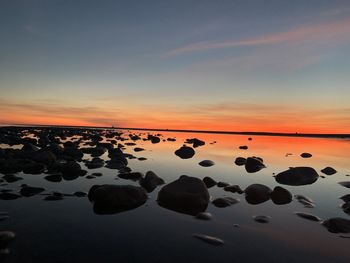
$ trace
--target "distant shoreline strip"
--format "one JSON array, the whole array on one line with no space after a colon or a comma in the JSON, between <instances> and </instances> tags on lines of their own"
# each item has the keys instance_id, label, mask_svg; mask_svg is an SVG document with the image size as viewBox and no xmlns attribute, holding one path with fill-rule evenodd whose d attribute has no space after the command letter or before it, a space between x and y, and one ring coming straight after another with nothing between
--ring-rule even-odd
<instances>
[{"instance_id":1,"label":"distant shoreline strip","mask_svg":"<svg viewBox=\"0 0 350 263\"><path fill-rule=\"evenodd\" d=\"M298 137L321 138L327 138L346 139L350 139L350 134L326 134L304 133L287 133L265 132L260 132L238 131L219 131L203 130L181 129L175 129L153 128L126 127L109 127L87 126L73 126L51 125L30 125L16 124L14 125L5 125L0 127L0 128L9 127L37 128L68 128L75 129L79 128L80 129L102 129L125 130L145 131L160 132L170 132L193 133L215 134L238 135L261 136L293 137Z\"/></svg>"}]
</instances>

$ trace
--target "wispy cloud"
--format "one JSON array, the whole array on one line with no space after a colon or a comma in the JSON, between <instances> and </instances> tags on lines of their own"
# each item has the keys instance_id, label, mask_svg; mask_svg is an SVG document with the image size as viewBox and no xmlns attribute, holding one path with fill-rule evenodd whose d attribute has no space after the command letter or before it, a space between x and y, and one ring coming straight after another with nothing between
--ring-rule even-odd
<instances>
[{"instance_id":1,"label":"wispy cloud","mask_svg":"<svg viewBox=\"0 0 350 263\"><path fill-rule=\"evenodd\" d=\"M174 56L186 53L229 48L244 46L276 45L276 44L296 42L323 41L340 41L346 39L350 39L350 18L344 19L332 22L309 25L303 26L289 31L274 33L276 34L265 35L253 38L243 39L234 39L222 41L205 41L193 43L168 51L165 55Z\"/></svg>"}]
</instances>

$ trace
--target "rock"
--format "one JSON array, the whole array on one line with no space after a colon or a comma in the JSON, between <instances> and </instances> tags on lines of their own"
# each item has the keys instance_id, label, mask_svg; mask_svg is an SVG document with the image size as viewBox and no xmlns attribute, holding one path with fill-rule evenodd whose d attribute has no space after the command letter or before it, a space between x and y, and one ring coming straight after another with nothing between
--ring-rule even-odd
<instances>
[{"instance_id":1,"label":"rock","mask_svg":"<svg viewBox=\"0 0 350 263\"><path fill-rule=\"evenodd\" d=\"M203 181L207 188L210 188L216 185L217 183L215 180L210 177L205 177L204 176Z\"/></svg>"},{"instance_id":2,"label":"rock","mask_svg":"<svg viewBox=\"0 0 350 263\"><path fill-rule=\"evenodd\" d=\"M25 164L24 163L23 169L23 173L28 174L40 174L44 172L45 170L45 166L43 164L34 162L29 162Z\"/></svg>"},{"instance_id":3,"label":"rock","mask_svg":"<svg viewBox=\"0 0 350 263\"><path fill-rule=\"evenodd\" d=\"M182 147L175 151L175 155L176 155L182 159L187 159L192 158L195 154L195 152L193 148L185 146L182 146Z\"/></svg>"},{"instance_id":4,"label":"rock","mask_svg":"<svg viewBox=\"0 0 350 263\"><path fill-rule=\"evenodd\" d=\"M97 177L93 175L92 175L88 175L84 178L89 179L93 179Z\"/></svg>"},{"instance_id":5,"label":"rock","mask_svg":"<svg viewBox=\"0 0 350 263\"><path fill-rule=\"evenodd\" d=\"M25 185L27 186L22 186L21 191L20 189L20 193L22 196L29 197L33 196L42 192L46 190L45 189L41 187L35 187L29 186Z\"/></svg>"},{"instance_id":6,"label":"rock","mask_svg":"<svg viewBox=\"0 0 350 263\"><path fill-rule=\"evenodd\" d=\"M7 248L8 245L15 237L16 236L14 232L10 231L0 231L0 254L8 254L9 252Z\"/></svg>"},{"instance_id":7,"label":"rock","mask_svg":"<svg viewBox=\"0 0 350 263\"><path fill-rule=\"evenodd\" d=\"M202 212L198 213L195 217L198 219L203 220L211 220L212 218L212 214L208 212Z\"/></svg>"},{"instance_id":8,"label":"rock","mask_svg":"<svg viewBox=\"0 0 350 263\"><path fill-rule=\"evenodd\" d=\"M128 173L122 173L118 174L118 178L119 177L123 179L126 179L136 181L142 178L143 176L143 174L139 172L132 172Z\"/></svg>"},{"instance_id":9,"label":"rock","mask_svg":"<svg viewBox=\"0 0 350 263\"><path fill-rule=\"evenodd\" d=\"M21 196L17 194L13 193L5 192L1 192L0 195L0 200L14 200L20 198Z\"/></svg>"},{"instance_id":10,"label":"rock","mask_svg":"<svg viewBox=\"0 0 350 263\"><path fill-rule=\"evenodd\" d=\"M200 162L199 161L199 165L203 167L209 167L214 165L215 163L213 161L209 160L204 160Z\"/></svg>"},{"instance_id":11,"label":"rock","mask_svg":"<svg viewBox=\"0 0 350 263\"><path fill-rule=\"evenodd\" d=\"M193 147L196 148L200 146L206 145L205 144L205 142L201 140L196 138L191 138L193 139L188 139L184 142L188 144L193 144Z\"/></svg>"},{"instance_id":12,"label":"rock","mask_svg":"<svg viewBox=\"0 0 350 263\"><path fill-rule=\"evenodd\" d=\"M342 203L341 207L344 213L349 214L350 214L350 202L347 202L343 204Z\"/></svg>"},{"instance_id":13,"label":"rock","mask_svg":"<svg viewBox=\"0 0 350 263\"><path fill-rule=\"evenodd\" d=\"M278 186L276 187L275 187L271 194L271 200L272 200L274 204L281 205L287 204L291 202L293 198L292 194L286 189Z\"/></svg>"},{"instance_id":14,"label":"rock","mask_svg":"<svg viewBox=\"0 0 350 263\"><path fill-rule=\"evenodd\" d=\"M95 157L90 161L86 161L85 164L88 169L95 169L100 168L104 166L104 160L100 158L96 157Z\"/></svg>"},{"instance_id":15,"label":"rock","mask_svg":"<svg viewBox=\"0 0 350 263\"><path fill-rule=\"evenodd\" d=\"M239 146L239 149L246 150L248 149L248 146L244 145L245 146Z\"/></svg>"},{"instance_id":16,"label":"rock","mask_svg":"<svg viewBox=\"0 0 350 263\"><path fill-rule=\"evenodd\" d=\"M312 184L317 181L317 180L319 176L318 174L313 168L309 167L293 167L295 168L290 168L290 169L277 174L275 178L278 183L282 184L295 186Z\"/></svg>"},{"instance_id":17,"label":"rock","mask_svg":"<svg viewBox=\"0 0 350 263\"><path fill-rule=\"evenodd\" d=\"M337 183L340 184L342 186L347 187L345 188L350 188L350 181L345 181Z\"/></svg>"},{"instance_id":18,"label":"rock","mask_svg":"<svg viewBox=\"0 0 350 263\"><path fill-rule=\"evenodd\" d=\"M217 198L212 201L213 204L217 207L223 208L224 207L230 206L234 204L237 204L239 201L239 199L230 197L223 197L221 198Z\"/></svg>"},{"instance_id":19,"label":"rock","mask_svg":"<svg viewBox=\"0 0 350 263\"><path fill-rule=\"evenodd\" d=\"M174 142L176 141L176 138L167 138L167 141Z\"/></svg>"},{"instance_id":20,"label":"rock","mask_svg":"<svg viewBox=\"0 0 350 263\"><path fill-rule=\"evenodd\" d=\"M250 204L259 204L267 201L270 199L271 189L268 187L264 185L260 184L252 184L245 189L245 197L246 201Z\"/></svg>"},{"instance_id":21,"label":"rock","mask_svg":"<svg viewBox=\"0 0 350 263\"><path fill-rule=\"evenodd\" d=\"M315 205L312 199L309 198L305 196L301 195L296 195L294 196L298 201L299 202L305 206L303 207L310 208L314 208L315 206Z\"/></svg>"},{"instance_id":22,"label":"rock","mask_svg":"<svg viewBox=\"0 0 350 263\"><path fill-rule=\"evenodd\" d=\"M133 151L138 152L146 150L145 149L138 147L137 147L133 149L135 150Z\"/></svg>"},{"instance_id":23,"label":"rock","mask_svg":"<svg viewBox=\"0 0 350 263\"><path fill-rule=\"evenodd\" d=\"M209 193L203 181L197 178L184 175L183 174L180 178L166 185L159 191L158 196L158 204L163 207L179 212L194 215L205 211L208 205L209 201Z\"/></svg>"},{"instance_id":24,"label":"rock","mask_svg":"<svg viewBox=\"0 0 350 263\"><path fill-rule=\"evenodd\" d=\"M148 193L152 192L158 185L161 185L165 183L163 179L158 176L153 172L152 171L148 171L145 176L145 177L140 180L140 185L144 188L145 188Z\"/></svg>"},{"instance_id":25,"label":"rock","mask_svg":"<svg viewBox=\"0 0 350 263\"><path fill-rule=\"evenodd\" d=\"M74 192L73 195L79 197L83 197L87 196L87 193L80 191L76 191L78 192Z\"/></svg>"},{"instance_id":26,"label":"rock","mask_svg":"<svg viewBox=\"0 0 350 263\"><path fill-rule=\"evenodd\" d=\"M347 195L343 195L342 197L339 198L345 202L350 202L350 194L345 194Z\"/></svg>"},{"instance_id":27,"label":"rock","mask_svg":"<svg viewBox=\"0 0 350 263\"><path fill-rule=\"evenodd\" d=\"M54 174L48 175L44 177L47 181L54 182L61 182L62 180L62 175L58 173L56 174Z\"/></svg>"},{"instance_id":28,"label":"rock","mask_svg":"<svg viewBox=\"0 0 350 263\"><path fill-rule=\"evenodd\" d=\"M152 135L148 135L148 140L149 140L154 144L159 143L160 142L160 138L156 136Z\"/></svg>"},{"instance_id":29,"label":"rock","mask_svg":"<svg viewBox=\"0 0 350 263\"><path fill-rule=\"evenodd\" d=\"M245 168L248 173L254 173L261 170L262 169L267 167L263 164L263 163L260 158L256 157L249 157L246 159Z\"/></svg>"},{"instance_id":30,"label":"rock","mask_svg":"<svg viewBox=\"0 0 350 263\"><path fill-rule=\"evenodd\" d=\"M296 215L302 218L313 221L320 222L321 220L320 218L314 215L308 213L300 212L295 212Z\"/></svg>"},{"instance_id":31,"label":"rock","mask_svg":"<svg viewBox=\"0 0 350 263\"><path fill-rule=\"evenodd\" d=\"M55 167L54 168L57 172L61 172L64 179L68 180L70 179L74 179L80 176L84 176L87 172L84 170L82 170L80 164L75 161L69 161L65 163L56 163Z\"/></svg>"},{"instance_id":32,"label":"rock","mask_svg":"<svg viewBox=\"0 0 350 263\"><path fill-rule=\"evenodd\" d=\"M334 217L336 218L331 218L322 222L322 225L327 228L329 232L334 233L350 233L350 220L338 217Z\"/></svg>"},{"instance_id":33,"label":"rock","mask_svg":"<svg viewBox=\"0 0 350 263\"><path fill-rule=\"evenodd\" d=\"M4 175L2 178L8 183L12 183L20 180L23 180L23 178L12 174L6 174L8 175Z\"/></svg>"},{"instance_id":34,"label":"rock","mask_svg":"<svg viewBox=\"0 0 350 263\"><path fill-rule=\"evenodd\" d=\"M321 170L321 172L327 175L332 175L338 172L333 168L331 167L325 167L325 168Z\"/></svg>"},{"instance_id":35,"label":"rock","mask_svg":"<svg viewBox=\"0 0 350 263\"><path fill-rule=\"evenodd\" d=\"M209 244L217 246L221 246L224 245L224 241L221 239L216 237L200 234L195 234L192 236L203 241Z\"/></svg>"},{"instance_id":36,"label":"rock","mask_svg":"<svg viewBox=\"0 0 350 263\"><path fill-rule=\"evenodd\" d=\"M42 150L40 150L35 153L32 158L33 158L34 161L41 163L47 166L49 166L55 163L57 159L56 155L50 151Z\"/></svg>"},{"instance_id":37,"label":"rock","mask_svg":"<svg viewBox=\"0 0 350 263\"><path fill-rule=\"evenodd\" d=\"M94 212L98 214L111 214L133 209L138 207L144 204L147 200L147 194L145 190L141 187L134 186L130 185L107 185L95 185L90 188L88 195L90 201L94 203Z\"/></svg>"},{"instance_id":38,"label":"rock","mask_svg":"<svg viewBox=\"0 0 350 263\"><path fill-rule=\"evenodd\" d=\"M143 157L139 157L138 160L140 161L144 161L148 159L144 157Z\"/></svg>"},{"instance_id":39,"label":"rock","mask_svg":"<svg viewBox=\"0 0 350 263\"><path fill-rule=\"evenodd\" d=\"M312 156L312 154L308 153L302 153L300 156L303 158L311 158Z\"/></svg>"},{"instance_id":40,"label":"rock","mask_svg":"<svg viewBox=\"0 0 350 263\"><path fill-rule=\"evenodd\" d=\"M241 166L246 164L246 158L241 157L237 157L235 160L235 164L238 166Z\"/></svg>"},{"instance_id":41,"label":"rock","mask_svg":"<svg viewBox=\"0 0 350 263\"><path fill-rule=\"evenodd\" d=\"M221 182L221 181L217 183L217 187L222 188L229 186L230 186L230 184L225 182Z\"/></svg>"},{"instance_id":42,"label":"rock","mask_svg":"<svg viewBox=\"0 0 350 263\"><path fill-rule=\"evenodd\" d=\"M239 185L230 185L225 187L224 186L224 191L235 193L243 194L242 193L244 192L240 187Z\"/></svg>"},{"instance_id":43,"label":"rock","mask_svg":"<svg viewBox=\"0 0 350 263\"><path fill-rule=\"evenodd\" d=\"M253 216L253 218L256 222L261 223L269 223L271 218L270 216L258 215L257 216Z\"/></svg>"}]
</instances>

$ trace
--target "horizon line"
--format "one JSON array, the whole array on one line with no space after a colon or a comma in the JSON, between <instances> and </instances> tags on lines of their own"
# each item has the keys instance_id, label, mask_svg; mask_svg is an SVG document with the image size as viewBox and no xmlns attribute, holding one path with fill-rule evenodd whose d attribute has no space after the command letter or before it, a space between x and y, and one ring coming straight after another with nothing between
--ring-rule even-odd
<instances>
[{"instance_id":1,"label":"horizon line","mask_svg":"<svg viewBox=\"0 0 350 263\"><path fill-rule=\"evenodd\" d=\"M345 139L350 138L350 133L302 133L294 132L296 133L288 132L271 132L265 131L261 132L247 131L233 131L211 130L207 130L185 129L176 129L154 128L127 127L103 126L90 126L58 125L33 124L14 124L10 125L6 124L0 126L0 128L7 127L20 127L29 128L42 127L65 128L78 128L101 129L129 130L150 131L172 132L193 133L221 134L234 135L247 135L264 136L299 137L322 138L341 138Z\"/></svg>"}]
</instances>

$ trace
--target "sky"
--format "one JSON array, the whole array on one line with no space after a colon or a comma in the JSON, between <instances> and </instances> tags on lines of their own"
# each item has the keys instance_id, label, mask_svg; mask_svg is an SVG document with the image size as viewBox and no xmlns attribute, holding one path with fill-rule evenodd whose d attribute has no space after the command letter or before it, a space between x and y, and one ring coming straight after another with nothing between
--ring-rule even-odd
<instances>
[{"instance_id":1,"label":"sky","mask_svg":"<svg viewBox=\"0 0 350 263\"><path fill-rule=\"evenodd\" d=\"M138 1L42 0L1 0L0 8L0 124L29 124L102 126L247 131L339 133L350 133L350 1L324 0L263 1L259 0Z\"/></svg>"}]
</instances>

